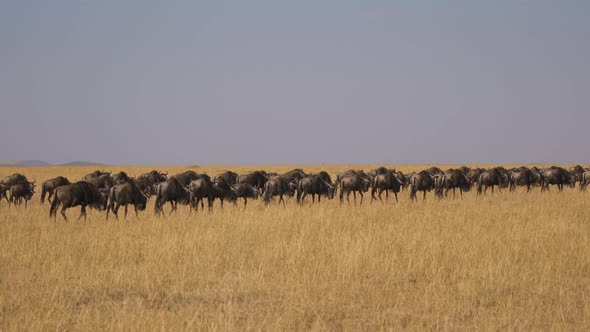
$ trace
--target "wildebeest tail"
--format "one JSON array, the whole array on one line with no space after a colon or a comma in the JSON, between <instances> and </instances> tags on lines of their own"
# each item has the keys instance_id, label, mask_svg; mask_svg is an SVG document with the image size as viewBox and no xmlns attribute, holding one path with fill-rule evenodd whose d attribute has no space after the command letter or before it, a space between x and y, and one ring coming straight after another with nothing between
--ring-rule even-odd
<instances>
[{"instance_id":1,"label":"wildebeest tail","mask_svg":"<svg viewBox=\"0 0 590 332\"><path fill-rule=\"evenodd\" d=\"M45 200L45 197L47 193L46 183L43 183L42 186L42 190L40 200L41 204L43 204Z\"/></svg>"},{"instance_id":2,"label":"wildebeest tail","mask_svg":"<svg viewBox=\"0 0 590 332\"><path fill-rule=\"evenodd\" d=\"M50 217L55 216L57 208L60 202L58 194L58 190L57 188L54 192L53 202L52 200L51 205L49 216Z\"/></svg>"}]
</instances>

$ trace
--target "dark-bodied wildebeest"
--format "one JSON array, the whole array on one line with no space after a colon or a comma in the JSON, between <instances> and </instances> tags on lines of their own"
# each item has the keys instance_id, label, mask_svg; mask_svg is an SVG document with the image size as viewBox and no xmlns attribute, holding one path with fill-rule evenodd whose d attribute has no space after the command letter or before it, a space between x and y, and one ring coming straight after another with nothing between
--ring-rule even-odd
<instances>
[{"instance_id":1,"label":"dark-bodied wildebeest","mask_svg":"<svg viewBox=\"0 0 590 332\"><path fill-rule=\"evenodd\" d=\"M566 170L560 167L555 167L545 170L542 175L541 191L549 190L549 184L557 185L560 192L563 191L564 185L568 185L571 187L575 187L575 177Z\"/></svg>"},{"instance_id":2,"label":"dark-bodied wildebeest","mask_svg":"<svg viewBox=\"0 0 590 332\"><path fill-rule=\"evenodd\" d=\"M10 188L9 186L4 184L0 184L0 200L1 202L2 198L6 199L7 203L8 201L8 197L6 193Z\"/></svg>"},{"instance_id":3,"label":"dark-bodied wildebeest","mask_svg":"<svg viewBox=\"0 0 590 332\"><path fill-rule=\"evenodd\" d=\"M433 177L436 175L442 175L444 172L439 168L435 166L434 166L424 170L427 172Z\"/></svg>"},{"instance_id":4,"label":"dark-bodied wildebeest","mask_svg":"<svg viewBox=\"0 0 590 332\"><path fill-rule=\"evenodd\" d=\"M244 202L244 207L246 207L248 198L254 199L258 199L259 195L260 194L258 189L254 186L249 183L245 182L243 182L235 185L231 187L233 191L237 198L243 198Z\"/></svg>"},{"instance_id":5,"label":"dark-bodied wildebeest","mask_svg":"<svg viewBox=\"0 0 590 332\"><path fill-rule=\"evenodd\" d=\"M503 175L497 167L492 169L488 170L481 173L478 182L477 194L479 195L483 192L485 194L490 186L493 194L494 192L494 187L497 186L500 191Z\"/></svg>"},{"instance_id":6,"label":"dark-bodied wildebeest","mask_svg":"<svg viewBox=\"0 0 590 332\"><path fill-rule=\"evenodd\" d=\"M320 172L316 174L323 180L328 183L332 185L333 185L333 183L330 174L325 171L320 171Z\"/></svg>"},{"instance_id":7,"label":"dark-bodied wildebeest","mask_svg":"<svg viewBox=\"0 0 590 332\"><path fill-rule=\"evenodd\" d=\"M167 180L157 185L156 189L155 212L156 216L158 216L163 212L162 207L168 202L170 202L172 209L170 214L177 210L177 207L179 203L184 205L189 204L190 194L187 188L181 185L175 175Z\"/></svg>"},{"instance_id":8,"label":"dark-bodied wildebeest","mask_svg":"<svg viewBox=\"0 0 590 332\"><path fill-rule=\"evenodd\" d=\"M121 206L124 206L124 211L125 213L124 218L126 219L128 211L128 205L130 204L134 205L135 214L138 216L138 211L144 211L146 208L148 198L135 183L133 180L127 180L129 181L115 185L110 189L108 197L109 203L108 203L106 219L108 220L109 212L112 211L118 220L118 211Z\"/></svg>"},{"instance_id":9,"label":"dark-bodied wildebeest","mask_svg":"<svg viewBox=\"0 0 590 332\"><path fill-rule=\"evenodd\" d=\"M81 213L78 219L79 220L83 215L86 221L86 208L87 206L101 210L106 209L107 197L108 193L106 190L97 188L93 185L85 181L81 181L75 183L58 187L54 191L54 198L52 202L49 216L56 218L57 209L61 203L62 207L61 214L67 222L65 211L69 208L77 206L81 206Z\"/></svg>"},{"instance_id":10,"label":"dark-bodied wildebeest","mask_svg":"<svg viewBox=\"0 0 590 332\"><path fill-rule=\"evenodd\" d=\"M394 172L395 171L387 171L387 172L376 175L373 179L371 195L372 197L371 201L375 200L375 193L378 192L378 196L379 200L383 203L381 195L384 190L386 193L386 202L388 202L389 190L392 190L395 196L397 203L398 201L398 194L402 185L402 184Z\"/></svg>"},{"instance_id":11,"label":"dark-bodied wildebeest","mask_svg":"<svg viewBox=\"0 0 590 332\"><path fill-rule=\"evenodd\" d=\"M268 205L274 196L279 196L279 204L282 202L285 207L286 205L283 195L293 196L297 187L294 182L290 182L282 176L278 176L270 179L265 183L264 194L264 202Z\"/></svg>"},{"instance_id":12,"label":"dark-bodied wildebeest","mask_svg":"<svg viewBox=\"0 0 590 332\"><path fill-rule=\"evenodd\" d=\"M570 174L572 174L577 182L581 181L582 177L582 176L586 170L580 165L577 165L569 170Z\"/></svg>"},{"instance_id":13,"label":"dark-bodied wildebeest","mask_svg":"<svg viewBox=\"0 0 590 332\"><path fill-rule=\"evenodd\" d=\"M413 200L418 200L416 195L418 191L423 191L423 200L425 200L427 191L431 191L434 187L434 178L426 169L420 172L411 176L409 180L410 190L410 198Z\"/></svg>"},{"instance_id":14,"label":"dark-bodied wildebeest","mask_svg":"<svg viewBox=\"0 0 590 332\"><path fill-rule=\"evenodd\" d=\"M114 175L113 174L113 179L114 179L116 183L121 184L126 182L130 180L130 178L125 171L120 171L120 172Z\"/></svg>"},{"instance_id":15,"label":"dark-bodied wildebeest","mask_svg":"<svg viewBox=\"0 0 590 332\"><path fill-rule=\"evenodd\" d=\"M263 189L265 184L268 179L264 172L259 171L255 171L247 174L239 175L237 178L237 184L241 184L246 183L252 186L257 189Z\"/></svg>"},{"instance_id":16,"label":"dark-bodied wildebeest","mask_svg":"<svg viewBox=\"0 0 590 332\"><path fill-rule=\"evenodd\" d=\"M143 182L148 183L151 185L155 185L162 182L166 181L168 173L159 172L155 170L150 171L150 172L142 174L136 178Z\"/></svg>"},{"instance_id":17,"label":"dark-bodied wildebeest","mask_svg":"<svg viewBox=\"0 0 590 332\"><path fill-rule=\"evenodd\" d=\"M203 211L204 209L204 199L207 198L208 202L208 209L211 210L215 196L214 191L213 184L209 176L203 174L201 177L191 182L188 187L190 194L190 204L191 212L194 207L198 212L198 208L199 202Z\"/></svg>"},{"instance_id":18,"label":"dark-bodied wildebeest","mask_svg":"<svg viewBox=\"0 0 590 332\"><path fill-rule=\"evenodd\" d=\"M198 179L201 175L191 170L186 171L175 175L173 177L177 179L181 186L185 187L189 185L191 181Z\"/></svg>"},{"instance_id":19,"label":"dark-bodied wildebeest","mask_svg":"<svg viewBox=\"0 0 590 332\"><path fill-rule=\"evenodd\" d=\"M229 184L227 184L223 178L218 178L217 181L213 185L212 191L214 199L220 199L222 209L223 208L224 202L227 198L227 200L236 204L237 197L232 188Z\"/></svg>"},{"instance_id":20,"label":"dark-bodied wildebeest","mask_svg":"<svg viewBox=\"0 0 590 332\"><path fill-rule=\"evenodd\" d=\"M107 174L103 174L97 177L84 178L87 180L83 180L93 185L98 189L104 189L108 192L112 186L116 184L115 180L109 175Z\"/></svg>"},{"instance_id":21,"label":"dark-bodied wildebeest","mask_svg":"<svg viewBox=\"0 0 590 332\"><path fill-rule=\"evenodd\" d=\"M457 196L456 195L456 189L458 188L460 192L461 198L463 192L467 192L470 190L471 184L470 182L461 170L457 169L451 169L438 176L436 180L435 192L438 197L441 198L443 197L443 190L445 198L451 189L453 190L453 197Z\"/></svg>"},{"instance_id":22,"label":"dark-bodied wildebeest","mask_svg":"<svg viewBox=\"0 0 590 332\"><path fill-rule=\"evenodd\" d=\"M478 184L479 179L480 175L486 170L479 168L475 168L468 171L466 176L467 178L470 182L472 187Z\"/></svg>"},{"instance_id":23,"label":"dark-bodied wildebeest","mask_svg":"<svg viewBox=\"0 0 590 332\"><path fill-rule=\"evenodd\" d=\"M237 180L238 174L234 172L230 171L226 171L222 173L215 176L213 180L214 183L219 183L220 179L223 179L224 182L229 185L233 185L237 183Z\"/></svg>"},{"instance_id":24,"label":"dark-bodied wildebeest","mask_svg":"<svg viewBox=\"0 0 590 332\"><path fill-rule=\"evenodd\" d=\"M42 205L43 204L45 200L45 198L48 194L48 200L51 201L55 188L59 187L59 186L71 184L69 180L66 178L62 176L58 176L58 177L48 180L47 180L42 183L42 188L40 200Z\"/></svg>"},{"instance_id":25,"label":"dark-bodied wildebeest","mask_svg":"<svg viewBox=\"0 0 590 332\"><path fill-rule=\"evenodd\" d=\"M345 170L347 171L343 171L337 174L336 178L335 185L338 186L341 180L345 177L351 176L354 175L360 175L368 179L370 178L370 176L362 171L363 170Z\"/></svg>"},{"instance_id":26,"label":"dark-bodied wildebeest","mask_svg":"<svg viewBox=\"0 0 590 332\"><path fill-rule=\"evenodd\" d=\"M466 166L461 166L461 167L457 169L463 173L463 175L467 176L467 175L471 169L470 167Z\"/></svg>"},{"instance_id":27,"label":"dark-bodied wildebeest","mask_svg":"<svg viewBox=\"0 0 590 332\"><path fill-rule=\"evenodd\" d=\"M33 197L34 191L32 187L27 183L18 183L10 187L10 192L9 207L12 202L16 206L21 204L21 200L24 199L25 203L25 209L27 206L27 202Z\"/></svg>"},{"instance_id":28,"label":"dark-bodied wildebeest","mask_svg":"<svg viewBox=\"0 0 590 332\"><path fill-rule=\"evenodd\" d=\"M590 171L586 171L582 174L580 182L580 189L582 190L586 190L587 187L590 183Z\"/></svg>"},{"instance_id":29,"label":"dark-bodied wildebeest","mask_svg":"<svg viewBox=\"0 0 590 332\"><path fill-rule=\"evenodd\" d=\"M318 203L320 203L322 195L326 195L329 199L333 199L335 194L336 188L335 186L330 184L323 180L317 175L310 175L300 180L297 185L297 200L298 204L302 204L304 200L308 194L312 195L312 203L316 202L315 201L315 195L318 195Z\"/></svg>"},{"instance_id":30,"label":"dark-bodied wildebeest","mask_svg":"<svg viewBox=\"0 0 590 332\"><path fill-rule=\"evenodd\" d=\"M109 172L108 172L96 170L96 171L93 172L86 175L82 178L82 181L91 182L89 181L90 179L99 177L103 175L107 175L110 176L111 174L110 170Z\"/></svg>"},{"instance_id":31,"label":"dark-bodied wildebeest","mask_svg":"<svg viewBox=\"0 0 590 332\"><path fill-rule=\"evenodd\" d=\"M1 180L0 179L0 184L4 185L5 187L9 188L14 185L19 184L24 184L29 186L31 190L35 191L34 190L35 185L36 181L30 182L24 175L17 173L14 174L6 177Z\"/></svg>"},{"instance_id":32,"label":"dark-bodied wildebeest","mask_svg":"<svg viewBox=\"0 0 590 332\"><path fill-rule=\"evenodd\" d=\"M394 175L400 183L403 190L405 190L409 184L409 177L404 174L400 171L395 172L395 170L393 173Z\"/></svg>"},{"instance_id":33,"label":"dark-bodied wildebeest","mask_svg":"<svg viewBox=\"0 0 590 332\"><path fill-rule=\"evenodd\" d=\"M360 196L360 204L362 205L364 195L362 193L367 192L370 186L370 182L368 178L363 177L359 174L353 174L355 175L348 176L341 179L339 184L340 190L340 204L342 204L344 199L344 195L346 194L346 198L349 205L350 205L350 201L349 197L351 192L353 193L355 207L356 205L356 193L358 192Z\"/></svg>"},{"instance_id":34,"label":"dark-bodied wildebeest","mask_svg":"<svg viewBox=\"0 0 590 332\"><path fill-rule=\"evenodd\" d=\"M510 191L515 191L517 186L527 186L527 192L530 192L532 184L534 183L533 172L527 168L521 168L510 173Z\"/></svg>"},{"instance_id":35,"label":"dark-bodied wildebeest","mask_svg":"<svg viewBox=\"0 0 590 332\"><path fill-rule=\"evenodd\" d=\"M146 178L131 178L131 179L135 184L147 197L151 197L151 196L156 194L156 187L159 182L155 183L151 182L150 179Z\"/></svg>"},{"instance_id":36,"label":"dark-bodied wildebeest","mask_svg":"<svg viewBox=\"0 0 590 332\"><path fill-rule=\"evenodd\" d=\"M382 166L375 169L369 171L366 173L372 177L375 177L376 175L388 173L390 171L393 171L384 167ZM394 170L393 170L394 173L396 171Z\"/></svg>"},{"instance_id":37,"label":"dark-bodied wildebeest","mask_svg":"<svg viewBox=\"0 0 590 332\"><path fill-rule=\"evenodd\" d=\"M309 176L301 169L295 169L281 175L281 177L291 183L292 182L296 183L302 179L303 178Z\"/></svg>"}]
</instances>

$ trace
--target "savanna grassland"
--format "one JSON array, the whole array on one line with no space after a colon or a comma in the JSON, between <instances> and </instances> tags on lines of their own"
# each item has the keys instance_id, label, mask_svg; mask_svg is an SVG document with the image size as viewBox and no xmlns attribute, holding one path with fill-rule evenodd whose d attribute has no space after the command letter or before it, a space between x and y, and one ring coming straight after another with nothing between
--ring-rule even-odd
<instances>
[{"instance_id":1,"label":"savanna grassland","mask_svg":"<svg viewBox=\"0 0 590 332\"><path fill-rule=\"evenodd\" d=\"M27 209L0 204L0 330L12 330L286 330L378 330L382 329L491 330L504 329L527 330L590 330L590 193L568 188L561 194L554 188L543 195L537 187L529 194L520 188L515 194L506 190L477 198L473 191L460 198L435 199L431 192L425 202L410 203L408 191L400 193L400 202L383 205L366 199L362 206L339 206L338 200L322 200L321 205L297 207L291 199L284 208L275 203L266 208L261 200L250 203L246 209L228 204L221 210L217 201L211 213L189 213L188 207L182 206L176 214L168 217L170 206L165 205L165 218L154 218L152 197L147 210L124 220L105 220L105 213L89 210L88 221L76 221L80 208L68 210L69 221L48 219L49 204L41 205L37 192ZM0 168L0 177L19 172L38 183L61 174L74 181L97 168L91 167ZM213 175L229 168L239 173L260 168L281 173L295 167L206 167L193 169ZM303 166L307 172L326 170L333 174L348 168L368 169L372 166ZM101 167L116 172L123 169L132 176L149 171L154 167ZM431 165L396 167L405 172L423 169ZM155 167L174 174L188 167Z\"/></svg>"}]
</instances>

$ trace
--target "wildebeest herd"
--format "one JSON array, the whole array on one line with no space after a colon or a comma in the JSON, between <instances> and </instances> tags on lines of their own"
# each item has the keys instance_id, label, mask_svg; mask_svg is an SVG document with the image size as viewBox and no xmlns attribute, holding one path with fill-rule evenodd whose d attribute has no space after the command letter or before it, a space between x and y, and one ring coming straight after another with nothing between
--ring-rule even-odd
<instances>
[{"instance_id":1,"label":"wildebeest herd","mask_svg":"<svg viewBox=\"0 0 590 332\"><path fill-rule=\"evenodd\" d=\"M176 211L178 204L187 205L193 210L204 209L205 199L209 210L213 207L214 200L219 199L222 208L225 200L235 204L242 198L245 207L250 199L262 198L265 204L269 204L278 196L278 204L285 206L285 197L295 197L297 204L302 204L309 195L312 203L321 202L321 198L334 199L338 192L341 205L345 200L350 204L350 194L354 199L355 206L358 193L362 205L364 194L370 192L372 201L377 199L383 203L382 193L388 201L391 192L397 202L400 191L408 189L411 200L416 200L419 191L425 200L427 192L433 191L436 197L443 198L452 190L454 198L458 189L460 195L475 188L478 195L506 188L510 191L523 186L529 193L533 187L539 187L541 192L549 190L549 185L556 185L560 192L566 186L574 188L578 182L581 190L585 190L590 182L590 169L578 165L568 170L555 166L543 169L535 167L524 167L508 169L500 166L489 169L462 167L444 171L437 167L407 174L389 168L381 167L369 171L357 170L348 170L337 174L335 180L325 171L309 174L300 169L295 169L284 174L270 173L262 170L240 175L229 170L212 178L206 174L200 174L191 170L170 176L155 170L133 178L122 171L114 175L110 172L94 171L75 183L62 176L42 182L40 200L43 205L46 198L51 203L49 217L56 218L57 210L61 205L61 215L67 220L65 212L70 207L81 206L81 216L86 217L86 206L106 212L106 219L111 212L118 218L119 207L124 207L126 218L129 205L133 205L135 213L145 210L149 199L155 195L155 215L161 215L165 204L170 203L172 212ZM3 197L11 205L27 204L35 192L36 181L30 182L24 175L16 173L0 180L0 203Z\"/></svg>"}]
</instances>

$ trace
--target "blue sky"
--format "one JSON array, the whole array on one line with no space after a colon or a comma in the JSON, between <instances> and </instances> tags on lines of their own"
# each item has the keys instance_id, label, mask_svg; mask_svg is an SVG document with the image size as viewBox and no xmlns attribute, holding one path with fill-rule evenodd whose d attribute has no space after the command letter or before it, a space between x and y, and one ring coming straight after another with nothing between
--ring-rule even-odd
<instances>
[{"instance_id":1,"label":"blue sky","mask_svg":"<svg viewBox=\"0 0 590 332\"><path fill-rule=\"evenodd\" d=\"M74 160L89 160L113 164L307 164L330 163L590 163L590 149L586 134L590 116L590 1L285 1L24 1L0 1L0 112L4 135L0 143L0 160L37 159L58 163Z\"/></svg>"}]
</instances>

